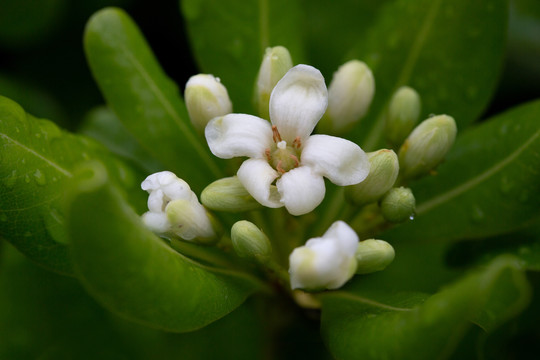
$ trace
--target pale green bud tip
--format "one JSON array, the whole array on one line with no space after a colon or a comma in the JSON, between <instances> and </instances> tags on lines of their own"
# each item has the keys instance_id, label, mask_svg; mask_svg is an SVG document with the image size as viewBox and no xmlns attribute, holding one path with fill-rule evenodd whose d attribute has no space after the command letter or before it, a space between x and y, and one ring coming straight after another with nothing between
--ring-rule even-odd
<instances>
[{"instance_id":1,"label":"pale green bud tip","mask_svg":"<svg viewBox=\"0 0 540 360\"><path fill-rule=\"evenodd\" d=\"M218 211L236 212L249 211L262 207L247 191L236 176L218 179L206 187L201 194L201 201L207 208Z\"/></svg>"},{"instance_id":2,"label":"pale green bud tip","mask_svg":"<svg viewBox=\"0 0 540 360\"><path fill-rule=\"evenodd\" d=\"M398 187L400 188L394 188L388 191L386 195L382 198L381 205L381 212L385 219L391 222L396 223L406 221L414 216L415 208L415 198L410 188Z\"/></svg>"},{"instance_id":3,"label":"pale green bud tip","mask_svg":"<svg viewBox=\"0 0 540 360\"><path fill-rule=\"evenodd\" d=\"M440 115L429 118L416 127L399 150L399 160L403 178L410 179L423 175L431 171L442 161L454 142L457 130L456 124L454 119L447 115Z\"/></svg>"},{"instance_id":4,"label":"pale green bud tip","mask_svg":"<svg viewBox=\"0 0 540 360\"><path fill-rule=\"evenodd\" d=\"M390 102L387 115L386 122L385 136L390 143L396 146L400 146L410 133L419 119L421 107L420 95L412 88L405 86L398 89L393 96Z\"/></svg>"},{"instance_id":5,"label":"pale green bud tip","mask_svg":"<svg viewBox=\"0 0 540 360\"><path fill-rule=\"evenodd\" d=\"M360 242L356 251L355 255L357 262L356 274L366 274L383 270L394 260L395 252L393 248L390 244L383 240L369 239Z\"/></svg>"},{"instance_id":6,"label":"pale green bud tip","mask_svg":"<svg viewBox=\"0 0 540 360\"><path fill-rule=\"evenodd\" d=\"M346 187L346 197L353 203L359 205L364 205L378 200L393 186L397 178L399 171L399 165L397 156L394 151L386 149L381 149L367 154L370 164L370 171L366 179L362 182L358 184Z\"/></svg>"},{"instance_id":7,"label":"pale green bud tip","mask_svg":"<svg viewBox=\"0 0 540 360\"><path fill-rule=\"evenodd\" d=\"M232 112L232 104L225 86L221 84L220 79L208 74L198 74L190 78L187 82L184 97L189 116L194 126L199 132L203 132L206 125L212 118L225 115Z\"/></svg>"},{"instance_id":8,"label":"pale green bud tip","mask_svg":"<svg viewBox=\"0 0 540 360\"><path fill-rule=\"evenodd\" d=\"M185 240L190 240L203 243L211 243L217 240L215 232L210 218L204 207L194 198L190 199L180 199L171 201L167 206L165 210L166 215L171 227L171 231L180 237Z\"/></svg>"},{"instance_id":9,"label":"pale green bud tip","mask_svg":"<svg viewBox=\"0 0 540 360\"><path fill-rule=\"evenodd\" d=\"M254 98L255 104L260 116L267 119L269 118L269 101L271 93L277 83L293 66L292 60L289 52L284 46L275 46L277 47L267 48L262 61L256 81Z\"/></svg>"},{"instance_id":10,"label":"pale green bud tip","mask_svg":"<svg viewBox=\"0 0 540 360\"><path fill-rule=\"evenodd\" d=\"M334 74L328 90L328 108L325 116L322 121L323 128L328 127L331 133L342 133L348 130L367 113L373 98L375 90L375 82L372 72L366 64L358 60L352 60L340 66Z\"/></svg>"},{"instance_id":11,"label":"pale green bud tip","mask_svg":"<svg viewBox=\"0 0 540 360\"><path fill-rule=\"evenodd\" d=\"M235 223L231 229L231 237L234 249L238 256L243 258L254 259L263 263L270 259L270 257L272 250L270 242L266 235L254 224L248 221L243 220Z\"/></svg>"}]
</instances>

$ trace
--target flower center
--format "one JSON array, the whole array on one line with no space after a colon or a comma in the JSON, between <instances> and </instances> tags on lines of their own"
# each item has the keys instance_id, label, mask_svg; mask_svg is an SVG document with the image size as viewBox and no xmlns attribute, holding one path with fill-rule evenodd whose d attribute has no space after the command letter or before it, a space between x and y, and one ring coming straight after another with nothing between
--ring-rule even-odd
<instances>
[{"instance_id":1,"label":"flower center","mask_svg":"<svg viewBox=\"0 0 540 360\"><path fill-rule=\"evenodd\" d=\"M276 126L272 126L273 134L273 138L275 145L270 149L266 149L265 153L268 161L272 167L273 167L281 174L299 166L299 159L300 155L301 141L299 137L295 138L291 145L288 145L286 141L282 140Z\"/></svg>"}]
</instances>

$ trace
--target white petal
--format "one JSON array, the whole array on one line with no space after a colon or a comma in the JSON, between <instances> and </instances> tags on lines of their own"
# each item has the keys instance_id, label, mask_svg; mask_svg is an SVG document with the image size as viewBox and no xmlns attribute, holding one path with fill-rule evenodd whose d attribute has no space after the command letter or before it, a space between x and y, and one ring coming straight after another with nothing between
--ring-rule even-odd
<instances>
[{"instance_id":1,"label":"white petal","mask_svg":"<svg viewBox=\"0 0 540 360\"><path fill-rule=\"evenodd\" d=\"M226 159L242 156L254 158L263 158L265 155L265 149L270 148L273 141L271 125L265 120L254 116L243 114L230 114L225 116L212 119L205 128L205 136L212 153L218 157Z\"/></svg>"},{"instance_id":2,"label":"white petal","mask_svg":"<svg viewBox=\"0 0 540 360\"><path fill-rule=\"evenodd\" d=\"M324 198L325 192L325 188L324 179L319 175L314 173L311 168L302 166L291 170L284 174L276 183L278 191L281 195L281 200L291 215L300 215L305 214L313 210L321 203Z\"/></svg>"},{"instance_id":3,"label":"white petal","mask_svg":"<svg viewBox=\"0 0 540 360\"><path fill-rule=\"evenodd\" d=\"M349 225L342 221L335 221L330 227L323 236L323 238L333 239L337 244L340 251L348 256L354 256L359 243L359 239L356 233Z\"/></svg>"},{"instance_id":4,"label":"white petal","mask_svg":"<svg viewBox=\"0 0 540 360\"><path fill-rule=\"evenodd\" d=\"M270 118L273 124L276 125L282 139L291 144L297 135L302 139L307 138L311 133L325 111L328 103L328 95L326 86L322 75L319 70L307 65L297 65L287 72L283 78L279 81L272 92L270 99Z\"/></svg>"},{"instance_id":5,"label":"white petal","mask_svg":"<svg viewBox=\"0 0 540 360\"><path fill-rule=\"evenodd\" d=\"M325 135L313 135L306 140L301 156L301 163L310 167L317 173L324 176L337 185L343 186L356 184L364 180L369 173L370 165L367 155L359 146L352 142L341 138Z\"/></svg>"},{"instance_id":6,"label":"white petal","mask_svg":"<svg viewBox=\"0 0 540 360\"><path fill-rule=\"evenodd\" d=\"M176 175L169 171L158 172L150 175L141 183L141 188L149 192L155 190L159 188L163 185L168 184L172 182L176 179L178 179Z\"/></svg>"},{"instance_id":7,"label":"white petal","mask_svg":"<svg viewBox=\"0 0 540 360\"><path fill-rule=\"evenodd\" d=\"M166 214L162 212L158 213L149 211L142 215L142 220L146 227L152 231L156 233L161 234L165 233L169 231L171 226L167 218Z\"/></svg>"},{"instance_id":8,"label":"white petal","mask_svg":"<svg viewBox=\"0 0 540 360\"><path fill-rule=\"evenodd\" d=\"M282 207L283 205L271 190L271 184L278 176L278 172L270 166L266 160L258 159L248 159L242 163L237 173L238 179L253 198L263 205L268 207L275 208Z\"/></svg>"},{"instance_id":9,"label":"white petal","mask_svg":"<svg viewBox=\"0 0 540 360\"><path fill-rule=\"evenodd\" d=\"M205 209L198 201L196 197L195 197L190 200L182 199L171 202L166 209L166 214L171 225L171 231L180 237L185 240L191 240L195 238L210 238L215 236L215 234L210 219L209 219Z\"/></svg>"}]
</instances>

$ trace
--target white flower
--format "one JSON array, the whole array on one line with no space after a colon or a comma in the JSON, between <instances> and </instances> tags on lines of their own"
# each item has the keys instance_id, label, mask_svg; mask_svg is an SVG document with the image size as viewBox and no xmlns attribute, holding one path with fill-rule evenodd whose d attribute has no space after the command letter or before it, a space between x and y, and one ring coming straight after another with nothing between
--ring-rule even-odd
<instances>
[{"instance_id":1,"label":"white flower","mask_svg":"<svg viewBox=\"0 0 540 360\"><path fill-rule=\"evenodd\" d=\"M205 209L199 202L196 195L185 181L177 177L174 173L167 171L162 171L149 176L141 183L141 188L149 192L148 205L149 211L142 215L142 219L145 225L151 230L159 234L174 234L185 240L191 240L195 238L208 239L213 238L215 234Z\"/></svg>"},{"instance_id":2,"label":"white flower","mask_svg":"<svg viewBox=\"0 0 540 360\"><path fill-rule=\"evenodd\" d=\"M324 135L310 135L327 108L328 95L322 74L316 69L307 65L298 65L289 70L277 84L271 94L269 109L271 123L258 117L242 114L231 114L211 120L205 130L206 139L213 154L224 159L242 156L249 157L238 170L238 178L247 191L262 205L275 208L285 206L290 214L297 215L308 213L320 204L324 197L325 191L323 176L339 186L358 184L369 174L369 162L366 155L359 146L345 139Z\"/></svg>"},{"instance_id":3,"label":"white flower","mask_svg":"<svg viewBox=\"0 0 540 360\"><path fill-rule=\"evenodd\" d=\"M356 270L357 262L355 255L359 242L358 236L351 227L342 221L335 221L322 237L308 240L305 246L294 249L289 258L290 268L289 268L291 287L293 289L299 288L309 290L336 289L340 287L348 281L354 274Z\"/></svg>"}]
</instances>

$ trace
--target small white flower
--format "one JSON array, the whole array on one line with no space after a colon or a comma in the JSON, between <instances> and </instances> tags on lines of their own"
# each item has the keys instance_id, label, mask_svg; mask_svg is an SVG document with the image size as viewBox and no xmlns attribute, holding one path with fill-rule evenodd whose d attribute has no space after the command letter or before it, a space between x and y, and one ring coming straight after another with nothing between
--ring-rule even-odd
<instances>
[{"instance_id":1,"label":"small white flower","mask_svg":"<svg viewBox=\"0 0 540 360\"><path fill-rule=\"evenodd\" d=\"M195 238L200 238L204 239L213 238L215 234L205 209L199 202L196 195L185 181L177 177L174 173L167 171L162 171L149 176L141 183L141 188L149 193L148 204L149 211L142 215L142 219L145 225L151 230L159 234L174 234L185 240L191 240ZM175 219L171 223L171 218Z\"/></svg>"},{"instance_id":2,"label":"small white flower","mask_svg":"<svg viewBox=\"0 0 540 360\"><path fill-rule=\"evenodd\" d=\"M211 120L205 130L206 139L213 154L224 159L242 156L249 157L238 170L238 178L247 191L262 205L275 208L285 206L291 215L299 215L310 212L322 202L325 193L324 176L334 183L341 186L356 184L364 180L369 172L369 162L366 155L359 146L348 140L325 135L310 135L325 111L328 103L328 94L324 79L319 70L307 65L298 65L289 70L277 84L271 94L269 109L271 124L266 120L246 114L231 114Z\"/></svg>"},{"instance_id":3,"label":"small white flower","mask_svg":"<svg viewBox=\"0 0 540 360\"><path fill-rule=\"evenodd\" d=\"M307 290L337 289L347 282L354 274L356 270L357 262L355 255L359 242L358 236L351 227L342 221L335 221L322 237L308 240L305 246L294 249L289 258L290 268L289 268L291 287L293 289L299 288Z\"/></svg>"}]
</instances>

